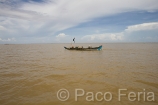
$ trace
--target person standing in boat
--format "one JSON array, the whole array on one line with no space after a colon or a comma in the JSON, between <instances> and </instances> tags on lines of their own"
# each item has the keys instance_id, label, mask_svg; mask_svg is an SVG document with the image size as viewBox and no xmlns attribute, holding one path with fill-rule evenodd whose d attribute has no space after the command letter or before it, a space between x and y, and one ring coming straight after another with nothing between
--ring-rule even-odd
<instances>
[{"instance_id":1,"label":"person standing in boat","mask_svg":"<svg viewBox=\"0 0 158 105\"><path fill-rule=\"evenodd\" d=\"M75 38L73 38L74 44L75 42Z\"/></svg>"}]
</instances>

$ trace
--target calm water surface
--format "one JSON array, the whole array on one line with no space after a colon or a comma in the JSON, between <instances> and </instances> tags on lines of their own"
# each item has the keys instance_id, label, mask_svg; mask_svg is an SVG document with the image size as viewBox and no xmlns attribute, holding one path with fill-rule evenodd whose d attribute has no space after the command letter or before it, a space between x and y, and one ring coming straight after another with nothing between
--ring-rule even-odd
<instances>
[{"instance_id":1,"label":"calm water surface","mask_svg":"<svg viewBox=\"0 0 158 105\"><path fill-rule=\"evenodd\" d=\"M65 50L62 46L71 46L68 44L38 44L16 45L0 45L0 105L71 105L128 105L158 105L158 43L139 43L135 44L129 43L125 43L123 44L102 44L104 48L100 51L73 51ZM100 101L95 100L91 102L86 101L86 92L93 92L94 94L98 92L103 92L101 93L110 92L112 95L112 100L108 102L104 100ZM127 96L122 97L120 102L118 100L118 89L128 89L122 92L127 94L132 91L136 93L141 92L145 93L146 96L141 96L139 102L137 95L134 102L129 101ZM70 94L70 98L64 102L60 101L57 97L57 93L60 88L64 88L68 90ZM79 97L77 103L75 100L75 89L83 89L85 92L85 96ZM147 92L154 92L155 97L155 101L150 102L142 100L147 96ZM75 44L77 45L87 47L89 44ZM91 44L93 46L98 46L101 44ZM98 97L100 99L104 97L100 94ZM62 96L65 97L66 96L63 92ZM80 95L82 92L80 90ZM109 95L107 97L109 100Z\"/></svg>"}]
</instances>

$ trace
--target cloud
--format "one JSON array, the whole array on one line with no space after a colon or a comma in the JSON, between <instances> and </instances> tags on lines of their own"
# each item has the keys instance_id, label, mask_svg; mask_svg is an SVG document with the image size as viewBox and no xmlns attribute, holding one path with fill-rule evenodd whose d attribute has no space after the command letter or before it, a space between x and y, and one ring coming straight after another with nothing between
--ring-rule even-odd
<instances>
[{"instance_id":1,"label":"cloud","mask_svg":"<svg viewBox=\"0 0 158 105\"><path fill-rule=\"evenodd\" d=\"M153 30L158 29L158 22L154 22L150 23L145 23L136 25L128 26L128 28L124 31L129 32L139 31L148 30Z\"/></svg>"},{"instance_id":2,"label":"cloud","mask_svg":"<svg viewBox=\"0 0 158 105\"><path fill-rule=\"evenodd\" d=\"M40 29L42 23L35 22L31 22L27 20L13 18L7 17L0 17L0 30L1 32L0 37L6 38L9 37L24 37L28 36L26 37L34 36L34 34L37 34L41 32Z\"/></svg>"},{"instance_id":3,"label":"cloud","mask_svg":"<svg viewBox=\"0 0 158 105\"><path fill-rule=\"evenodd\" d=\"M136 40L142 41L140 40L144 38L145 38L145 40L157 38L153 41L158 41L158 34L157 36L158 30L158 22L153 22L151 23L147 23L139 24L126 27L128 28L122 31L123 32L115 33L108 33L98 34L86 35L81 38L83 40L96 41L94 40L107 41L125 41L129 40L132 41L130 40L132 37L133 41Z\"/></svg>"},{"instance_id":4,"label":"cloud","mask_svg":"<svg viewBox=\"0 0 158 105\"><path fill-rule=\"evenodd\" d=\"M124 12L135 11L144 10L149 11L153 11L158 9L158 1L156 0L118 0L120 1L112 0L63 0L47 0L44 2L19 2L21 3L15 2L16 6L12 5L15 3L9 3L10 5L6 3L2 4L0 4L0 12L1 16L27 20L28 22L24 24L31 26L33 25L29 23L42 23L43 25L43 29L48 29L48 31L55 32L53 33L63 30L77 25L84 22L90 21L95 18L105 16L107 16ZM42 30L37 26L33 28L38 31L38 30ZM18 0L14 0L14 2L16 1Z\"/></svg>"},{"instance_id":5,"label":"cloud","mask_svg":"<svg viewBox=\"0 0 158 105\"><path fill-rule=\"evenodd\" d=\"M70 38L72 37L68 37L70 36L65 34L66 33L61 33L57 35L56 34L54 41L56 43L66 43L64 42L69 43L70 43L72 39Z\"/></svg>"},{"instance_id":6,"label":"cloud","mask_svg":"<svg viewBox=\"0 0 158 105\"><path fill-rule=\"evenodd\" d=\"M158 9L158 1L156 0L132 0L134 1L128 0L118 0L120 1L112 0L74 0L49 0L48 2L42 3L31 2L23 4L19 9L25 11L34 12L41 15L40 17L49 17L48 21L50 21L50 23L49 27L51 27L51 30L56 31L58 31L66 29L77 25L84 22L90 21L95 18L112 15L124 12L137 11L145 10L148 11L153 11ZM37 20L39 18L38 16Z\"/></svg>"},{"instance_id":7,"label":"cloud","mask_svg":"<svg viewBox=\"0 0 158 105\"><path fill-rule=\"evenodd\" d=\"M96 18L108 16L126 12L137 11L146 11L153 12L157 10L158 10L158 1L156 0L118 0L120 1L112 0L44 0L40 0L40 2L36 1L36 2L29 0L23 0L25 1L17 0L0 0L0 37L4 39L8 38L9 37L18 37L20 40L20 37L38 37L55 36L57 32L58 33L59 33L63 30L73 27L85 22L91 21ZM113 40L122 40L123 36L122 37L122 33L107 33L105 34L98 34L91 36L87 36L87 38L90 37L90 39L94 39L98 38L98 40L108 38L106 39ZM127 30L135 30L135 28L133 27L128 27ZM100 36L99 38L97 37Z\"/></svg>"},{"instance_id":8,"label":"cloud","mask_svg":"<svg viewBox=\"0 0 158 105\"><path fill-rule=\"evenodd\" d=\"M64 34L65 33L61 33L57 35L56 38L65 38L63 37L69 36Z\"/></svg>"},{"instance_id":9,"label":"cloud","mask_svg":"<svg viewBox=\"0 0 158 105\"><path fill-rule=\"evenodd\" d=\"M98 34L86 35L81 38L82 39L87 39L92 41L97 40L105 41L105 40L109 41L107 40L114 40L112 41L117 40L122 40L123 38L123 34L121 33L105 33L103 34Z\"/></svg>"},{"instance_id":10,"label":"cloud","mask_svg":"<svg viewBox=\"0 0 158 105\"><path fill-rule=\"evenodd\" d=\"M0 41L5 42L17 41L15 39L15 38L2 39L0 37Z\"/></svg>"},{"instance_id":11,"label":"cloud","mask_svg":"<svg viewBox=\"0 0 158 105\"><path fill-rule=\"evenodd\" d=\"M146 10L151 11L157 9L158 9L158 1L156 0L132 0L134 1L128 0L118 0L120 1L112 0L81 0L77 1L71 0L50 0L44 3L31 2L23 4L20 9L29 11L33 11L37 13L40 13L44 15L49 15L54 17L51 18L55 18L59 17L60 19L68 17L72 17L72 18L68 20L74 21L73 20L73 17L77 17L78 18L74 18L75 20L82 19L87 19L97 17L99 17L103 15L107 15L117 13L129 11L140 10ZM63 17L60 17L61 16Z\"/></svg>"},{"instance_id":12,"label":"cloud","mask_svg":"<svg viewBox=\"0 0 158 105\"><path fill-rule=\"evenodd\" d=\"M65 42L63 41L70 39L66 36L69 36L64 33L61 33L57 35L55 41L60 42Z\"/></svg>"},{"instance_id":13,"label":"cloud","mask_svg":"<svg viewBox=\"0 0 158 105\"><path fill-rule=\"evenodd\" d=\"M7 30L4 26L0 26L0 30L3 31Z\"/></svg>"}]
</instances>

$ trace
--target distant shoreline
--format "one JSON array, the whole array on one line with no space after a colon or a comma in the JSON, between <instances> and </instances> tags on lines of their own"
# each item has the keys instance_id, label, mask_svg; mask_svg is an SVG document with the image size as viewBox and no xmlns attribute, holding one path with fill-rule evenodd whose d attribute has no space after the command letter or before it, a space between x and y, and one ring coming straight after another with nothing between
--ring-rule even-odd
<instances>
[{"instance_id":1,"label":"distant shoreline","mask_svg":"<svg viewBox=\"0 0 158 105\"><path fill-rule=\"evenodd\" d=\"M71 43L74 44L143 44L154 43L158 43L158 42L108 42L100 43L102 42L98 43ZM72 44L70 43L14 43L16 44L11 43L13 44L9 43L11 44L7 43L5 44L0 44L1 45L22 45L35 44Z\"/></svg>"}]
</instances>

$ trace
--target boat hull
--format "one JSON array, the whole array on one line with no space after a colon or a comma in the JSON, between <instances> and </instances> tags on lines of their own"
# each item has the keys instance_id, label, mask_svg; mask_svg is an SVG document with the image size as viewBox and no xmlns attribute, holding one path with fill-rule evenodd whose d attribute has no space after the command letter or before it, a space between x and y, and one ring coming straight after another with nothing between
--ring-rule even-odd
<instances>
[{"instance_id":1,"label":"boat hull","mask_svg":"<svg viewBox=\"0 0 158 105\"><path fill-rule=\"evenodd\" d=\"M77 47L73 48L72 47L70 48L64 47L65 49L70 50L76 50L83 51L87 51L100 50L102 49L102 45L98 47L93 47L85 48L81 48Z\"/></svg>"}]
</instances>

